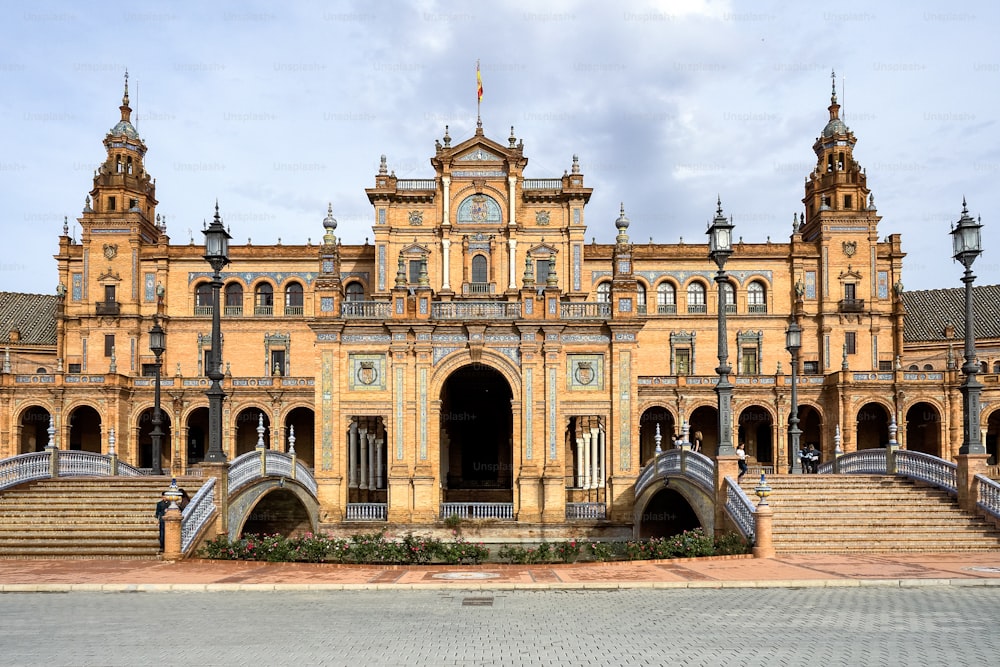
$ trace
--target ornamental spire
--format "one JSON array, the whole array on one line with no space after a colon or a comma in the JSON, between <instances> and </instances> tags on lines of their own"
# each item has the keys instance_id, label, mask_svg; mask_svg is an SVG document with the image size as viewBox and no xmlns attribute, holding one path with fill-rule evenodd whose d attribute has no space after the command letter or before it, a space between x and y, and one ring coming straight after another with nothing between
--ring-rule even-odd
<instances>
[{"instance_id":1,"label":"ornamental spire","mask_svg":"<svg viewBox=\"0 0 1000 667\"><path fill-rule=\"evenodd\" d=\"M129 105L128 80L128 72L126 68L124 76L124 92L122 100L122 105L120 106L121 116L121 120L130 122L131 109Z\"/></svg>"}]
</instances>

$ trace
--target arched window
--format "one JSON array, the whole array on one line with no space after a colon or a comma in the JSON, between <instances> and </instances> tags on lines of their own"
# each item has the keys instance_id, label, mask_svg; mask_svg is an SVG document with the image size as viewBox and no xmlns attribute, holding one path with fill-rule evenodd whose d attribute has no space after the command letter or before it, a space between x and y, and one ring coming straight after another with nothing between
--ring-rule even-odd
<instances>
[{"instance_id":1,"label":"arched window","mask_svg":"<svg viewBox=\"0 0 1000 667\"><path fill-rule=\"evenodd\" d=\"M597 301L600 303L611 303L611 283L606 281L605 281L598 284L597 289Z\"/></svg>"},{"instance_id":2,"label":"arched window","mask_svg":"<svg viewBox=\"0 0 1000 667\"><path fill-rule=\"evenodd\" d=\"M204 282L197 285L195 289L195 306L194 315L211 315L213 303L213 294L211 284Z\"/></svg>"},{"instance_id":3,"label":"arched window","mask_svg":"<svg viewBox=\"0 0 1000 667\"><path fill-rule=\"evenodd\" d=\"M364 288L363 284L357 281L352 281L345 286L345 299L350 302L364 301Z\"/></svg>"},{"instance_id":4,"label":"arched window","mask_svg":"<svg viewBox=\"0 0 1000 667\"><path fill-rule=\"evenodd\" d=\"M706 289L703 283L699 282L693 282L688 285L687 292L688 305L687 309L688 313L706 313Z\"/></svg>"},{"instance_id":5,"label":"arched window","mask_svg":"<svg viewBox=\"0 0 1000 667\"><path fill-rule=\"evenodd\" d=\"M911 364L908 368L907 370L910 371L918 371L919 369L918 365L914 364Z\"/></svg>"},{"instance_id":6,"label":"arched window","mask_svg":"<svg viewBox=\"0 0 1000 667\"><path fill-rule=\"evenodd\" d=\"M263 282L258 284L255 290L255 307L254 314L259 315L268 316L273 315L273 288L271 283Z\"/></svg>"},{"instance_id":7,"label":"arched window","mask_svg":"<svg viewBox=\"0 0 1000 667\"><path fill-rule=\"evenodd\" d=\"M924 371L933 371L933 365L931 364L925 364L923 368Z\"/></svg>"},{"instance_id":8,"label":"arched window","mask_svg":"<svg viewBox=\"0 0 1000 667\"><path fill-rule=\"evenodd\" d=\"M1000 361L996 361L993 365L993 373L996 374L1000 374Z\"/></svg>"},{"instance_id":9,"label":"arched window","mask_svg":"<svg viewBox=\"0 0 1000 667\"><path fill-rule=\"evenodd\" d=\"M984 361L983 360L980 364L980 374L984 374L988 373L989 369L988 362Z\"/></svg>"},{"instance_id":10,"label":"arched window","mask_svg":"<svg viewBox=\"0 0 1000 667\"><path fill-rule=\"evenodd\" d=\"M472 258L472 282L479 285L484 285L489 282L489 273L485 255L477 255Z\"/></svg>"},{"instance_id":11,"label":"arched window","mask_svg":"<svg viewBox=\"0 0 1000 667\"><path fill-rule=\"evenodd\" d=\"M747 295L748 311L751 313L767 313L766 296L766 291L764 285L758 281L752 281L747 288Z\"/></svg>"},{"instance_id":12,"label":"arched window","mask_svg":"<svg viewBox=\"0 0 1000 667\"><path fill-rule=\"evenodd\" d=\"M647 295L645 286L641 284L637 284L637 312L640 314L647 314Z\"/></svg>"},{"instance_id":13,"label":"arched window","mask_svg":"<svg viewBox=\"0 0 1000 667\"><path fill-rule=\"evenodd\" d=\"M722 295L726 310L727 313L736 313L735 296L735 291L733 285L727 281L722 284Z\"/></svg>"},{"instance_id":14,"label":"arched window","mask_svg":"<svg viewBox=\"0 0 1000 667\"><path fill-rule=\"evenodd\" d=\"M674 285L668 282L662 282L657 287L657 314L676 314L676 291Z\"/></svg>"},{"instance_id":15,"label":"arched window","mask_svg":"<svg viewBox=\"0 0 1000 667\"><path fill-rule=\"evenodd\" d=\"M286 286L285 293L285 315L299 315L303 314L303 289L302 285L296 282L291 282Z\"/></svg>"},{"instance_id":16,"label":"arched window","mask_svg":"<svg viewBox=\"0 0 1000 667\"><path fill-rule=\"evenodd\" d=\"M239 283L231 282L225 286L225 301L224 314L228 316L241 316L243 307L243 288Z\"/></svg>"}]
</instances>

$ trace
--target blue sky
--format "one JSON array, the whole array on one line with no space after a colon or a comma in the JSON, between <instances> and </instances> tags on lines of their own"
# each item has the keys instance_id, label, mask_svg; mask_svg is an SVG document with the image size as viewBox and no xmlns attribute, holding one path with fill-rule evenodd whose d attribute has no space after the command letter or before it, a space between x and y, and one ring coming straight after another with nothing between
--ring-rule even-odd
<instances>
[{"instance_id":1,"label":"blue sky","mask_svg":"<svg viewBox=\"0 0 1000 667\"><path fill-rule=\"evenodd\" d=\"M399 177L431 177L430 158L446 124L455 143L474 133L476 115L475 62L480 59L485 90L481 113L486 134L505 144L512 124L529 160L528 178L560 177L576 153L593 195L587 211L588 237L613 242L619 202L625 202L633 241L702 242L718 194L745 242L787 241L793 214L802 210L803 180L816 163L811 145L827 121L831 69L836 69L844 118L858 138L855 156L866 171L881 216L880 236L901 232L905 251L904 284L908 290L960 286L961 267L950 259L949 223L959 218L963 195L973 215L982 215L985 253L974 266L980 284L1000 282L1000 238L998 109L1000 58L995 32L1000 10L994 3L910 2L889 10L870 2L817 3L676 1L668 2L459 2L426 0L412 3L316 2L35 3L5 7L0 33L0 212L6 239L0 247L0 290L55 293L55 254L64 214L75 225L105 150L100 142L119 117L123 72L129 69L131 101L172 244L201 243L201 221L211 216L216 198L236 242L299 244L320 239L327 202L332 202L344 244L371 237L372 211L363 189L372 186L381 153Z\"/></svg>"}]
</instances>

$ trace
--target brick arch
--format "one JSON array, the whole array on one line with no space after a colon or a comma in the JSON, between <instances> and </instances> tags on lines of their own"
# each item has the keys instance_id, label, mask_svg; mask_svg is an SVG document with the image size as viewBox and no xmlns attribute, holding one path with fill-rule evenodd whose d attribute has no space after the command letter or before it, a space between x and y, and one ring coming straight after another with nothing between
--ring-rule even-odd
<instances>
[{"instance_id":1,"label":"brick arch","mask_svg":"<svg viewBox=\"0 0 1000 667\"><path fill-rule=\"evenodd\" d=\"M500 373L510 386L513 400L518 403L521 399L522 385L520 371L506 356L485 347L481 352L478 360L474 360L471 353L468 349L459 350L450 354L440 361L434 369L428 385L428 398L433 401L439 398L444 385L448 378L457 370L468 365L480 364L488 367Z\"/></svg>"},{"instance_id":2,"label":"brick arch","mask_svg":"<svg viewBox=\"0 0 1000 667\"><path fill-rule=\"evenodd\" d=\"M298 481L287 478L268 477L256 481L240 490L237 494L229 499L228 514L229 540L234 540L238 538L256 506L265 496L278 489L285 489L295 495L304 507L310 520L311 530L316 532L319 521L319 503L316 497Z\"/></svg>"}]
</instances>

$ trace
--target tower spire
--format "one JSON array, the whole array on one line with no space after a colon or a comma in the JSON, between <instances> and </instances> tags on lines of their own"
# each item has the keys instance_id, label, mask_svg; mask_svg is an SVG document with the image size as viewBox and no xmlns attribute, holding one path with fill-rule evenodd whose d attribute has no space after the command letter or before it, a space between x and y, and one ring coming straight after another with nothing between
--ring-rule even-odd
<instances>
[{"instance_id":1,"label":"tower spire","mask_svg":"<svg viewBox=\"0 0 1000 667\"><path fill-rule=\"evenodd\" d=\"M128 80L128 72L126 68L124 76L124 92L122 100L122 105L120 106L121 116L121 120L130 122L131 109L129 105Z\"/></svg>"}]
</instances>

